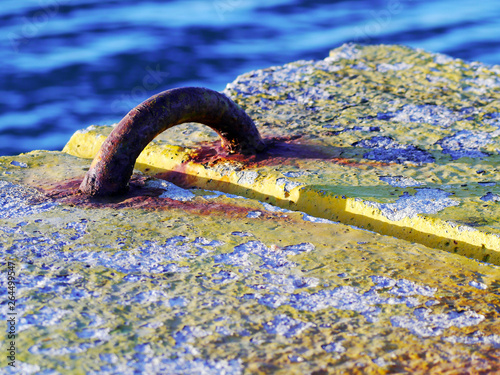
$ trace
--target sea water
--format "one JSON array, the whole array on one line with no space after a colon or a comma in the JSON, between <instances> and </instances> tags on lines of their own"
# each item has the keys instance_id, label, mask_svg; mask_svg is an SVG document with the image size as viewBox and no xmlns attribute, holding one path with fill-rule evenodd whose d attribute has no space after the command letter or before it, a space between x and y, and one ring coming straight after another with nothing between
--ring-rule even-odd
<instances>
[{"instance_id":1,"label":"sea water","mask_svg":"<svg viewBox=\"0 0 500 375\"><path fill-rule=\"evenodd\" d=\"M500 64L500 1L440 0L320 1L298 0L160 0L152 0L144 2L104 0L3 0L0 11L0 155L10 155L37 149L60 150L74 131L93 124L110 124L118 121L133 107L157 92L180 86L202 86L220 91L240 74L252 70L303 59L320 59L327 56L329 50L347 42L370 44L403 44L449 55L467 60L477 60L490 64Z\"/></svg>"}]
</instances>

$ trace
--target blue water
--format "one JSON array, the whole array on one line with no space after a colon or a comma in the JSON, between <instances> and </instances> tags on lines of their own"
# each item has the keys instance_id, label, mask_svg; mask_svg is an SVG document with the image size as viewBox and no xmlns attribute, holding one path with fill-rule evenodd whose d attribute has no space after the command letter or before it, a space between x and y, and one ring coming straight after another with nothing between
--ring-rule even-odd
<instances>
[{"instance_id":1,"label":"blue water","mask_svg":"<svg viewBox=\"0 0 500 375\"><path fill-rule=\"evenodd\" d=\"M444 53L467 60L477 60L492 64L500 64L500 1L441 0L321 1L297 0L215 0L201 1L189 0L136 2L129 0L50 0L39 1L2 0L0 18L0 155L10 155L37 149L60 150L75 130L94 124L109 124L118 121L134 106L155 93L178 86L195 85L221 90L238 75L247 71L302 59L320 59L326 57L329 50L347 42L403 44Z\"/></svg>"}]
</instances>

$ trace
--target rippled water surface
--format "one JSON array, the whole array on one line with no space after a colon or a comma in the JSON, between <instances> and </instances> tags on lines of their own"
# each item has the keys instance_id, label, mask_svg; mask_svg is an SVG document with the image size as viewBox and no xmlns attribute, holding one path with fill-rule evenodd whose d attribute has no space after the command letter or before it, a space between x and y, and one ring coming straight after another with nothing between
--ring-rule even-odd
<instances>
[{"instance_id":1,"label":"rippled water surface","mask_svg":"<svg viewBox=\"0 0 500 375\"><path fill-rule=\"evenodd\" d=\"M173 1L55 0L33 1L3 0L0 12L0 70L0 155L15 154L35 149L60 150L74 131L92 124L107 124L119 121L129 109L155 93L178 86L195 85L221 90L238 75L247 71L302 59L318 59L326 57L329 50L346 42L402 44L447 54L467 60L477 60L491 64L500 64L500 1L445 0L431 1L405 0L372 1L246 0Z\"/></svg>"}]
</instances>

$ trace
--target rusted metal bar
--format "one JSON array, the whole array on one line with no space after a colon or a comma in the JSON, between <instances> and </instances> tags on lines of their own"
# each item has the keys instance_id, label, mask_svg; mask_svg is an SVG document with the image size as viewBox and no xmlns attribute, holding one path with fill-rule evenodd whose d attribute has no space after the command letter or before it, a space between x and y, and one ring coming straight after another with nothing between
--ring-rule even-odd
<instances>
[{"instance_id":1,"label":"rusted metal bar","mask_svg":"<svg viewBox=\"0 0 500 375\"><path fill-rule=\"evenodd\" d=\"M176 125L188 122L196 122L207 125L217 132L221 139L222 146L230 153L254 154L266 148L253 121L238 105L224 95L215 91L204 88L189 87L167 90L151 97L130 111L120 122L105 141L92 163L79 188L82 193L92 196L104 196L121 194L127 190L129 181L132 174L135 162L142 150L160 133Z\"/></svg>"}]
</instances>

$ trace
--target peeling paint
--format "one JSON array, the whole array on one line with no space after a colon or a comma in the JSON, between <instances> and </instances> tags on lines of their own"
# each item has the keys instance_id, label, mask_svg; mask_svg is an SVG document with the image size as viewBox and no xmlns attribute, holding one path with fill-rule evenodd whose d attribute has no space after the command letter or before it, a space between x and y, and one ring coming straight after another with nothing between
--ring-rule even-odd
<instances>
[{"instance_id":1,"label":"peeling paint","mask_svg":"<svg viewBox=\"0 0 500 375\"><path fill-rule=\"evenodd\" d=\"M439 189L423 188L422 189L418 189L415 195L411 195L406 192L394 203L384 204L373 202L367 202L368 204L381 210L382 214L389 219L395 221L401 220L404 218L412 218L420 214L435 214L451 206L457 206L459 202L450 198L451 193Z\"/></svg>"},{"instance_id":2,"label":"peeling paint","mask_svg":"<svg viewBox=\"0 0 500 375\"><path fill-rule=\"evenodd\" d=\"M413 178L401 176L382 176L381 175L380 180L385 182L392 186L402 188L420 186L424 184L424 183L416 181Z\"/></svg>"},{"instance_id":3,"label":"peeling paint","mask_svg":"<svg viewBox=\"0 0 500 375\"><path fill-rule=\"evenodd\" d=\"M161 189L166 191L160 195L159 198L168 198L179 201L190 201L196 196L188 190L179 187L167 181L161 180L150 180L146 182L146 186L157 189Z\"/></svg>"},{"instance_id":4,"label":"peeling paint","mask_svg":"<svg viewBox=\"0 0 500 375\"><path fill-rule=\"evenodd\" d=\"M442 314L431 314L430 310L426 308L419 308L414 311L415 318L408 316L399 316L390 318L393 326L408 329L417 336L426 337L442 335L445 329L452 327L465 327L477 325L484 320L484 316L471 311L459 312L453 312Z\"/></svg>"},{"instance_id":5,"label":"peeling paint","mask_svg":"<svg viewBox=\"0 0 500 375\"><path fill-rule=\"evenodd\" d=\"M483 132L473 132L464 130L466 131L461 131L452 136L443 138L443 139L437 142L443 149L443 153L448 154L455 160L462 157L481 158L491 156L487 153L479 151L480 148L492 143L491 134Z\"/></svg>"}]
</instances>

